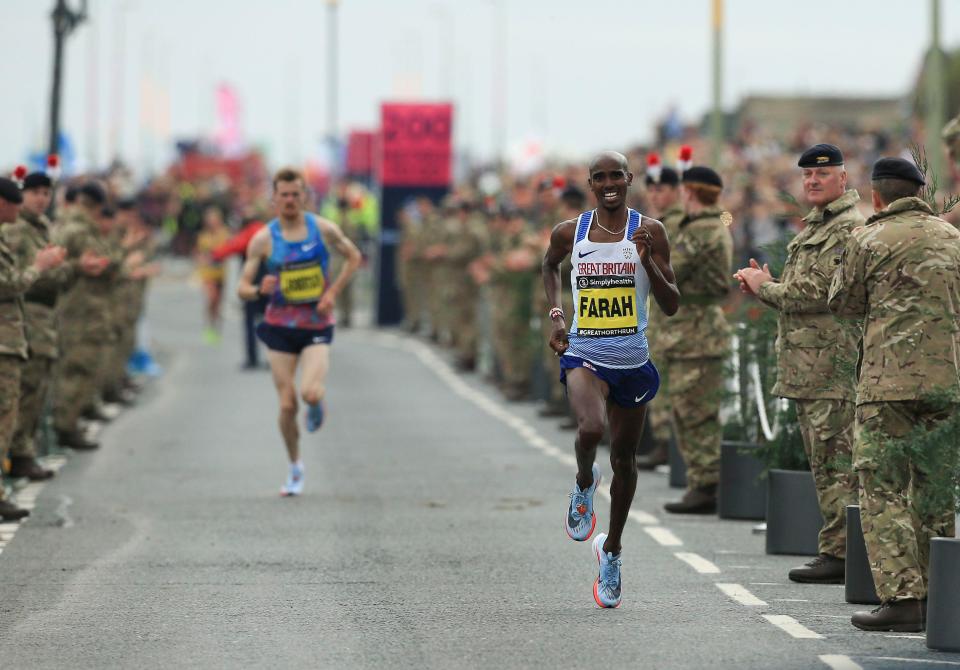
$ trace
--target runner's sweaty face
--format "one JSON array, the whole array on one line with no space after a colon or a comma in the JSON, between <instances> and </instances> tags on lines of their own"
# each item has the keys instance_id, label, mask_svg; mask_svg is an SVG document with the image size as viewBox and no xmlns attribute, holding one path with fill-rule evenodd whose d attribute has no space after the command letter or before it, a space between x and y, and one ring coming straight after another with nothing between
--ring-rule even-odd
<instances>
[{"instance_id":1,"label":"runner's sweaty face","mask_svg":"<svg viewBox=\"0 0 960 670\"><path fill-rule=\"evenodd\" d=\"M628 188L632 181L633 175L627 168L625 161L612 157L604 156L594 161L590 169L590 176L588 183L599 204L606 209L614 210L624 205Z\"/></svg>"},{"instance_id":2,"label":"runner's sweaty face","mask_svg":"<svg viewBox=\"0 0 960 670\"><path fill-rule=\"evenodd\" d=\"M304 202L304 188L300 180L294 180L292 181L278 181L275 190L273 198L275 207L282 218L289 219L298 218L302 211Z\"/></svg>"}]
</instances>

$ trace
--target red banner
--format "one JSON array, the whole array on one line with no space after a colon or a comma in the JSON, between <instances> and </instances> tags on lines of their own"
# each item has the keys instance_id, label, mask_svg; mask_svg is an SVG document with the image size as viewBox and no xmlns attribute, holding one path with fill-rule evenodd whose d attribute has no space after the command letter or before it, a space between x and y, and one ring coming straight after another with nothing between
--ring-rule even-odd
<instances>
[{"instance_id":1,"label":"red banner","mask_svg":"<svg viewBox=\"0 0 960 670\"><path fill-rule=\"evenodd\" d=\"M351 131L348 136L346 156L346 170L349 175L364 176L372 174L374 166L374 148L376 133L369 131Z\"/></svg>"},{"instance_id":2,"label":"red banner","mask_svg":"<svg viewBox=\"0 0 960 670\"><path fill-rule=\"evenodd\" d=\"M452 132L452 105L448 103L438 104L398 104L384 103L382 109L380 181L383 186L448 186L451 181Z\"/></svg>"}]
</instances>

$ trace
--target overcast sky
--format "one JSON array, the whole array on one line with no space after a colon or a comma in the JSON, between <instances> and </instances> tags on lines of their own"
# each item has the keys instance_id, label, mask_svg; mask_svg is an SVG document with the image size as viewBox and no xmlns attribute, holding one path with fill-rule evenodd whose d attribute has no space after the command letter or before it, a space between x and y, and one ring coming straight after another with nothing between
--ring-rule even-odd
<instances>
[{"instance_id":1,"label":"overcast sky","mask_svg":"<svg viewBox=\"0 0 960 670\"><path fill-rule=\"evenodd\" d=\"M376 126L382 100L454 100L457 144L485 157L493 152L496 139L498 25L504 25L506 83L502 89L506 142L512 146L536 138L552 153L579 156L649 138L652 124L674 104L686 119L697 119L710 105L710 0L500 0L339 0L340 80L339 131ZM215 125L214 88L220 81L233 84L241 97L244 138L267 149L271 164L299 162L316 155L327 124L327 3L323 0L90 0L90 18L67 43L63 122L83 158L104 161L115 146L135 164L160 163L169 156L167 138L209 133ZM900 95L912 84L930 37L928 0L726 0L723 103L730 108L745 95L761 93ZM0 166L9 166L45 143L52 57L50 14L55 0L0 0ZM943 0L941 37L945 48L960 46L960 0Z\"/></svg>"}]
</instances>

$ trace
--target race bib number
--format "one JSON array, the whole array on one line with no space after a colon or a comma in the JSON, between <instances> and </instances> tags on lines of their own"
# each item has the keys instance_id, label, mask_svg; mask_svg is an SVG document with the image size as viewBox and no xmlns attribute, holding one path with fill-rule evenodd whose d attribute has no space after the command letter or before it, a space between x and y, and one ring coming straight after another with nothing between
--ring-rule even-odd
<instances>
[{"instance_id":1,"label":"race bib number","mask_svg":"<svg viewBox=\"0 0 960 670\"><path fill-rule=\"evenodd\" d=\"M281 269L279 280L281 294L286 302L290 304L318 302L322 294L325 284L321 266L314 262L310 263L288 265Z\"/></svg>"},{"instance_id":2,"label":"race bib number","mask_svg":"<svg viewBox=\"0 0 960 670\"><path fill-rule=\"evenodd\" d=\"M577 334L581 336L594 337L620 336L638 333L638 322L635 287L633 277L582 277L584 287L579 289L577 311L578 309Z\"/></svg>"}]
</instances>

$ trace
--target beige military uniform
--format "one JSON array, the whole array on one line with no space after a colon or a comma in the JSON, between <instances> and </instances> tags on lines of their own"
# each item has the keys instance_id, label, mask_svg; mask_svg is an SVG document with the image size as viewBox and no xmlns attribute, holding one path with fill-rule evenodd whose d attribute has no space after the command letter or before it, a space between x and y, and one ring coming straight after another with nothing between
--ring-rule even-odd
<instances>
[{"instance_id":1,"label":"beige military uniform","mask_svg":"<svg viewBox=\"0 0 960 670\"><path fill-rule=\"evenodd\" d=\"M35 458L37 454L34 439L44 410L55 361L58 357L58 323L56 307L59 292L69 284L72 274L68 265L43 271L23 296L24 323L29 358L23 365L21 373L18 420L10 451L12 457ZM38 251L50 245L51 237L50 223L47 217L22 210L20 221L4 227L3 234L20 267L29 267L33 263Z\"/></svg>"},{"instance_id":2,"label":"beige military uniform","mask_svg":"<svg viewBox=\"0 0 960 670\"><path fill-rule=\"evenodd\" d=\"M665 354L675 432L679 449L687 466L687 485L690 490L716 485L719 479L719 458L722 433L720 410L723 395L724 363L730 352L730 329L721 306L730 291L733 245L729 230L720 220L721 210L717 207L707 207L698 214L686 216L680 223L671 251L671 260L680 294L680 307L670 321L670 329L663 330L659 338Z\"/></svg>"},{"instance_id":3,"label":"beige military uniform","mask_svg":"<svg viewBox=\"0 0 960 670\"><path fill-rule=\"evenodd\" d=\"M926 598L930 538L955 535L952 496L935 503L926 485L944 465L929 462L922 453L895 450L916 426L931 429L956 411L960 380L960 232L934 214L927 203L918 198L902 198L868 219L864 227L854 230L843 253L839 272L834 276L829 294L829 308L837 315L864 319L859 375L853 464L860 481L861 521L877 593L883 601Z\"/></svg>"},{"instance_id":4,"label":"beige military uniform","mask_svg":"<svg viewBox=\"0 0 960 670\"><path fill-rule=\"evenodd\" d=\"M501 232L494 236L493 247L495 261L491 269L490 291L493 347L500 372L502 389L508 398L514 400L525 398L529 394L533 362L533 332L531 328L531 295L535 276L528 270L517 271L506 268L505 257L512 252L530 250L532 241L527 230L519 233Z\"/></svg>"},{"instance_id":5,"label":"beige military uniform","mask_svg":"<svg viewBox=\"0 0 960 670\"><path fill-rule=\"evenodd\" d=\"M839 265L842 252L853 228L865 222L856 206L860 199L856 191L850 190L823 208L816 208L803 219L807 226L787 245L788 255L781 280L761 285L757 295L764 303L779 311L777 344L778 376L773 394L794 399L806 453L814 478L824 523L819 536L819 553L843 559L846 554L845 506L857 503L857 480L850 467L853 437L855 368L860 336L860 323L837 319L828 310L827 297L834 272Z\"/></svg>"},{"instance_id":6,"label":"beige military uniform","mask_svg":"<svg viewBox=\"0 0 960 670\"><path fill-rule=\"evenodd\" d=\"M470 215L467 219L453 221L454 225L447 232L448 253L445 259L447 268L446 279L449 283L449 290L452 343L454 347L458 364L466 368L473 368L476 362L478 347L478 300L479 292L468 269L471 263L483 254L486 246L486 228L483 218L478 215Z\"/></svg>"}]
</instances>

